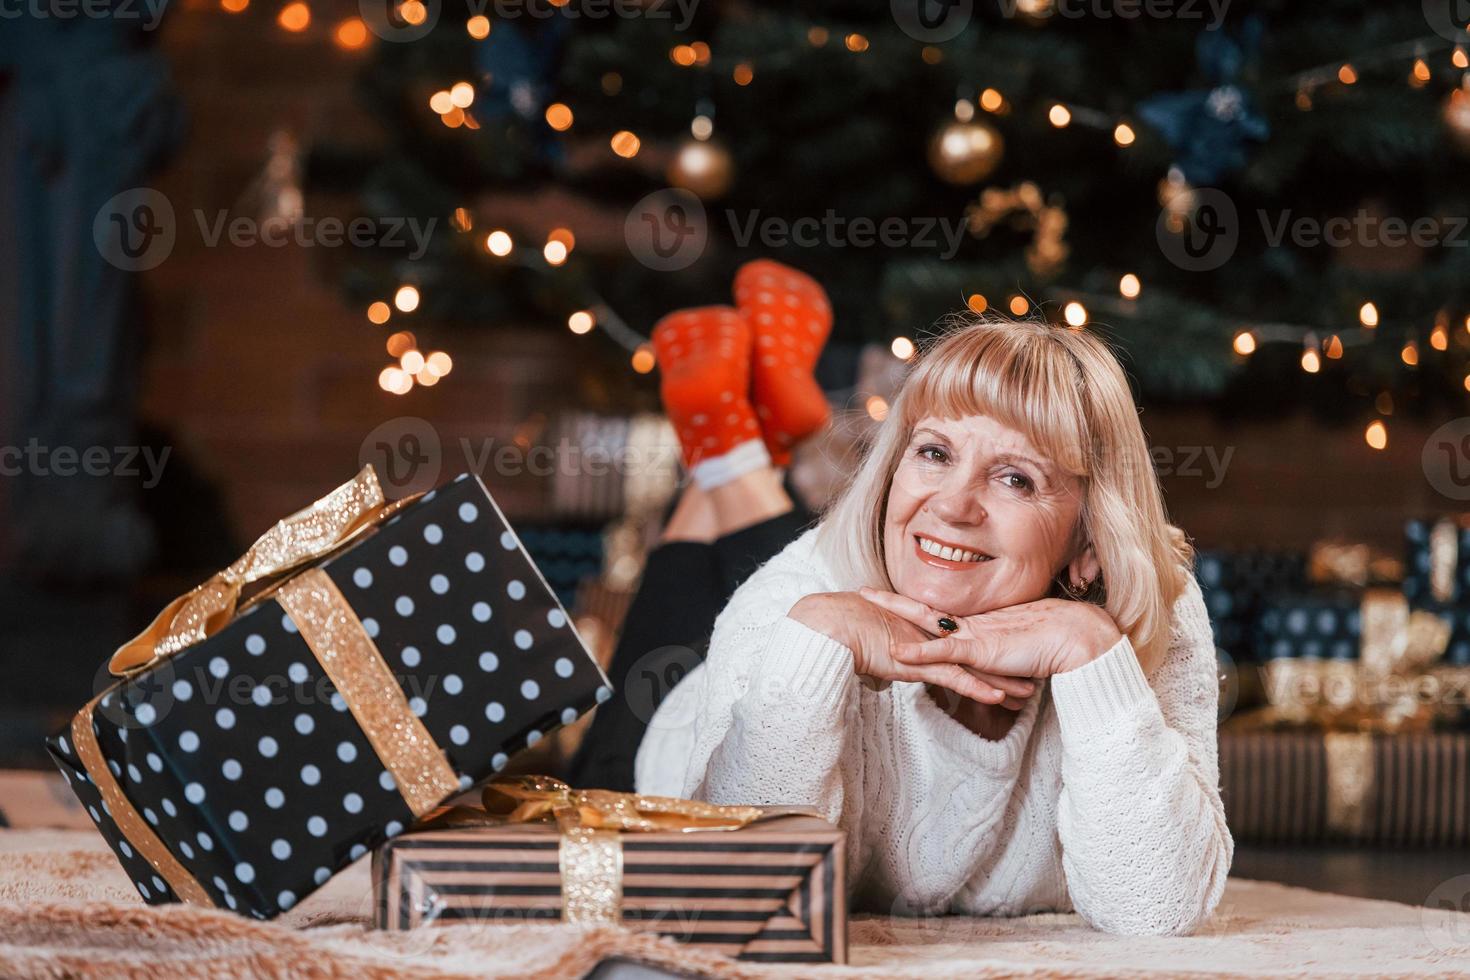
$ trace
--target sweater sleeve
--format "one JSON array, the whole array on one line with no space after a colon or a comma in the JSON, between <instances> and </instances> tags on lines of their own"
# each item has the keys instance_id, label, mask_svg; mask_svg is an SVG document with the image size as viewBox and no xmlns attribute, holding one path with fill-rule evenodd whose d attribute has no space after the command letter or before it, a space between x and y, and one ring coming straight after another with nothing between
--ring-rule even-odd
<instances>
[{"instance_id":1,"label":"sweater sleeve","mask_svg":"<svg viewBox=\"0 0 1470 980\"><path fill-rule=\"evenodd\" d=\"M851 650L785 615L800 597L826 589L809 575L788 570L779 558L743 583L716 621L706 661L677 685L655 714L638 752L635 781L639 791L739 804L812 806L835 823L842 823L844 790L838 763L855 723L857 678L853 671Z\"/></svg>"},{"instance_id":2,"label":"sweater sleeve","mask_svg":"<svg viewBox=\"0 0 1470 980\"><path fill-rule=\"evenodd\" d=\"M1068 890L1078 912L1096 928L1115 934L1185 934L1207 918L1220 900L1233 856L1233 841L1228 830L1219 793L1216 732L1218 683L1213 639L1200 591L1192 580L1175 606L1172 645L1150 684L1127 637L1089 665L1053 676L1051 688L1063 746L1058 826Z\"/></svg>"}]
</instances>

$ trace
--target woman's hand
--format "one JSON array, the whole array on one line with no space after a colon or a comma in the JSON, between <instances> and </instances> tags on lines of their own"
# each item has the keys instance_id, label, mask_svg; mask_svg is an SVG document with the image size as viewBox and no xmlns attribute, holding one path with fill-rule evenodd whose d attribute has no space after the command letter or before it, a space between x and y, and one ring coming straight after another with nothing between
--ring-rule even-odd
<instances>
[{"instance_id":1,"label":"woman's hand","mask_svg":"<svg viewBox=\"0 0 1470 980\"><path fill-rule=\"evenodd\" d=\"M1109 650L1123 634L1106 611L1095 604L1057 599L1045 599L1007 607L968 617L952 617L960 629L946 637L932 638L941 612L913 599L893 593L862 588L861 597L926 632L926 639L901 642L894 651L895 659L914 667L930 667L943 664L957 664L973 670L1016 677L1044 678L1082 666Z\"/></svg>"},{"instance_id":2,"label":"woman's hand","mask_svg":"<svg viewBox=\"0 0 1470 980\"><path fill-rule=\"evenodd\" d=\"M925 682L985 704L1002 705L1015 712L1034 691L1035 684L1024 677L1008 676L955 663L909 663L893 655L899 645L916 645L933 636L921 626L854 592L815 593L797 601L787 616L834 639L853 652L855 673L879 682L898 681Z\"/></svg>"}]
</instances>

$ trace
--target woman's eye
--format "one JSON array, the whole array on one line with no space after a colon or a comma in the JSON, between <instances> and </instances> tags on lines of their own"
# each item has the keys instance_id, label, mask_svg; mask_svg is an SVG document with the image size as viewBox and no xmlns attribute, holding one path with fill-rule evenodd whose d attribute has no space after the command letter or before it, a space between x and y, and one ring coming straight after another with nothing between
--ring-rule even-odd
<instances>
[{"instance_id":1,"label":"woman's eye","mask_svg":"<svg viewBox=\"0 0 1470 980\"><path fill-rule=\"evenodd\" d=\"M946 451L940 447L930 445L926 445L918 449L916 454L921 457L936 462L943 462L948 460L948 455Z\"/></svg>"},{"instance_id":2,"label":"woman's eye","mask_svg":"<svg viewBox=\"0 0 1470 980\"><path fill-rule=\"evenodd\" d=\"M1007 474L1002 478L1008 483L1006 484L1014 489L1029 491L1033 489L1034 485L1030 478L1020 473L1013 472Z\"/></svg>"}]
</instances>

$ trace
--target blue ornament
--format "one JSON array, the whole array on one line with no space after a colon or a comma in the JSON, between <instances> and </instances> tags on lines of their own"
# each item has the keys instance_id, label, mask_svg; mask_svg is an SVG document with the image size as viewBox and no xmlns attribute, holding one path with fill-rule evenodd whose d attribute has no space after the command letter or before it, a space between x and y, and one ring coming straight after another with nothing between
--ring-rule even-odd
<instances>
[{"instance_id":1,"label":"blue ornament","mask_svg":"<svg viewBox=\"0 0 1470 980\"><path fill-rule=\"evenodd\" d=\"M1243 168L1248 160L1248 144L1265 141L1269 135L1269 124L1252 97L1236 80L1257 54L1264 28L1260 18L1250 17L1234 36L1218 30L1201 33L1196 43L1196 56L1202 74L1213 84L1210 88L1154 96L1137 105L1138 117L1156 130L1176 153L1175 165L1192 186L1209 186Z\"/></svg>"}]
</instances>

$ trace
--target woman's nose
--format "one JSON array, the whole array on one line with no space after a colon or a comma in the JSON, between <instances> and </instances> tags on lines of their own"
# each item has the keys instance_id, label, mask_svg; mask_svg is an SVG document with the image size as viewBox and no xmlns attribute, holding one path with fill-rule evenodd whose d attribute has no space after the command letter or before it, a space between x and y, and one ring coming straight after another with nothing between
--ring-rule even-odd
<instances>
[{"instance_id":1,"label":"woman's nose","mask_svg":"<svg viewBox=\"0 0 1470 980\"><path fill-rule=\"evenodd\" d=\"M943 522L958 526L978 524L984 521L988 515L978 490L972 485L963 485L942 487L931 496L927 502L927 509Z\"/></svg>"}]
</instances>

